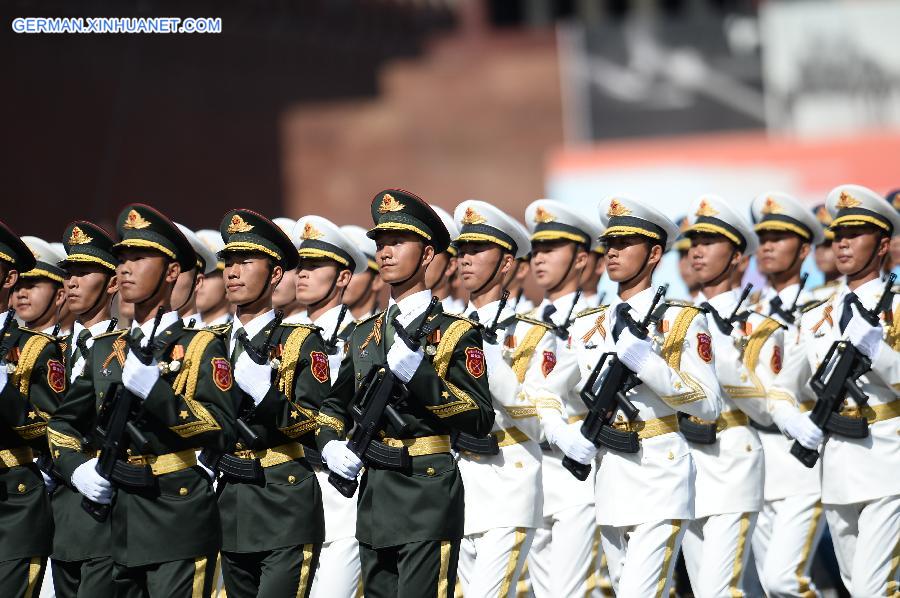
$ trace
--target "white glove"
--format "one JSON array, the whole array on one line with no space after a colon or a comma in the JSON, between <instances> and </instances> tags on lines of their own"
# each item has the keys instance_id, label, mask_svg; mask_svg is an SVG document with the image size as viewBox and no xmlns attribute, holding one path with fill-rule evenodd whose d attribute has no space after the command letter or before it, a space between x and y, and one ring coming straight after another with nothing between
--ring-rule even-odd
<instances>
[{"instance_id":1,"label":"white glove","mask_svg":"<svg viewBox=\"0 0 900 598\"><path fill-rule=\"evenodd\" d=\"M882 346L883 330L882 326L872 326L863 318L857 314L854 314L847 326L845 332L848 340L861 352L872 360L876 358Z\"/></svg>"},{"instance_id":2,"label":"white glove","mask_svg":"<svg viewBox=\"0 0 900 598\"><path fill-rule=\"evenodd\" d=\"M53 476L47 474L46 472L39 468L39 471L44 481L46 489L48 493L52 493L57 486L57 482ZM33 460L36 466L38 462L38 459Z\"/></svg>"},{"instance_id":3,"label":"white glove","mask_svg":"<svg viewBox=\"0 0 900 598\"><path fill-rule=\"evenodd\" d=\"M112 488L110 482L101 476L96 470L97 458L92 458L76 468L72 475L71 482L80 493L91 501L102 504L110 504L112 497Z\"/></svg>"},{"instance_id":4,"label":"white glove","mask_svg":"<svg viewBox=\"0 0 900 598\"><path fill-rule=\"evenodd\" d=\"M789 436L797 441L804 447L811 450L816 450L823 440L823 434L820 428L813 423L807 414L796 412L785 420L783 427L783 431Z\"/></svg>"},{"instance_id":5,"label":"white glove","mask_svg":"<svg viewBox=\"0 0 900 598\"><path fill-rule=\"evenodd\" d=\"M127 389L142 399L146 399L154 385L160 376L158 365L155 359L148 365L144 365L133 353L129 352L124 365L122 373L122 381Z\"/></svg>"},{"instance_id":6,"label":"white glove","mask_svg":"<svg viewBox=\"0 0 900 598\"><path fill-rule=\"evenodd\" d=\"M251 397L256 405L260 403L269 391L271 386L272 367L268 364L258 364L253 361L245 351L238 358L234 370L234 378L240 388Z\"/></svg>"},{"instance_id":7,"label":"white glove","mask_svg":"<svg viewBox=\"0 0 900 598\"><path fill-rule=\"evenodd\" d=\"M559 447L566 456L582 464L590 464L596 455L598 449L594 444L584 437L580 430L582 422L576 422L572 424L565 423L561 420L557 420L554 424L545 429L545 434L549 442Z\"/></svg>"},{"instance_id":8,"label":"white glove","mask_svg":"<svg viewBox=\"0 0 900 598\"><path fill-rule=\"evenodd\" d=\"M652 344L649 338L641 339L637 337L626 327L621 333L618 340L615 345L615 351L620 361L633 372L638 373L645 366L649 357L652 352Z\"/></svg>"},{"instance_id":9,"label":"white glove","mask_svg":"<svg viewBox=\"0 0 900 598\"><path fill-rule=\"evenodd\" d=\"M332 440L325 445L321 453L323 460L328 468L333 472L348 480L352 480L356 478L363 465L358 456L349 449L346 441Z\"/></svg>"},{"instance_id":10,"label":"white glove","mask_svg":"<svg viewBox=\"0 0 900 598\"><path fill-rule=\"evenodd\" d=\"M0 363L0 393L4 390L8 380L8 373L6 367L6 363Z\"/></svg>"},{"instance_id":11,"label":"white glove","mask_svg":"<svg viewBox=\"0 0 900 598\"><path fill-rule=\"evenodd\" d=\"M390 369L402 382L407 383L410 381L424 358L424 354L420 347L416 352L411 350L399 337L387 353L387 361Z\"/></svg>"}]
</instances>

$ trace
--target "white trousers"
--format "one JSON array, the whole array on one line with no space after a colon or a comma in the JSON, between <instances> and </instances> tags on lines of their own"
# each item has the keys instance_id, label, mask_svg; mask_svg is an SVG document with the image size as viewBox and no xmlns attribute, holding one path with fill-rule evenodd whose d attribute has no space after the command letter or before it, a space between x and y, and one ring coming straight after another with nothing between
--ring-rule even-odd
<instances>
[{"instance_id":1,"label":"white trousers","mask_svg":"<svg viewBox=\"0 0 900 598\"><path fill-rule=\"evenodd\" d=\"M900 596L900 496L891 496L866 502L847 505L825 505L825 511L843 581L853 598L863 598L873 596ZM899 471L891 475L900 475Z\"/></svg>"},{"instance_id":2,"label":"white trousers","mask_svg":"<svg viewBox=\"0 0 900 598\"><path fill-rule=\"evenodd\" d=\"M815 551L824 529L823 509L817 493L808 495L793 496L773 501L765 501L752 536L752 547L759 581L770 598L801 598L819 594L810 578L809 573Z\"/></svg>"},{"instance_id":3,"label":"white trousers","mask_svg":"<svg viewBox=\"0 0 900 598\"><path fill-rule=\"evenodd\" d=\"M747 596L743 581L750 554L750 542L758 513L733 513L712 515L688 522L682 548L684 552L685 561L694 594L697 598L737 598Z\"/></svg>"},{"instance_id":4,"label":"white trousers","mask_svg":"<svg viewBox=\"0 0 900 598\"><path fill-rule=\"evenodd\" d=\"M554 598L572 596L586 596L591 591L590 584L596 584L596 574L600 558L600 549L596 534L595 508L593 504L585 504L569 508L544 518L544 525L536 530L529 557L529 574L533 593L536 598Z\"/></svg>"},{"instance_id":5,"label":"white trousers","mask_svg":"<svg viewBox=\"0 0 900 598\"><path fill-rule=\"evenodd\" d=\"M666 520L624 527L601 526L602 543L613 587L618 598L626 598L667 597L672 585L674 570L686 528L685 523L681 520Z\"/></svg>"},{"instance_id":6,"label":"white trousers","mask_svg":"<svg viewBox=\"0 0 900 598\"><path fill-rule=\"evenodd\" d=\"M518 527L492 529L482 533L465 536L461 541L458 570L459 579L465 596L480 597L515 598L519 579L534 537L535 529Z\"/></svg>"},{"instance_id":7,"label":"white trousers","mask_svg":"<svg viewBox=\"0 0 900 598\"><path fill-rule=\"evenodd\" d=\"M323 545L311 590L311 598L353 598L359 595L361 569L358 542L353 536L332 541Z\"/></svg>"}]
</instances>

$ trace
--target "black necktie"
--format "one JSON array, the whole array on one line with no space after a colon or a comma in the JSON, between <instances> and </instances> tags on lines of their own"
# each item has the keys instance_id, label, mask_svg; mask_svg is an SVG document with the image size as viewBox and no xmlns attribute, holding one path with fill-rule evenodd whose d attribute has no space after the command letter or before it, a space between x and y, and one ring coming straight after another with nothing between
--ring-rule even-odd
<instances>
[{"instance_id":1,"label":"black necktie","mask_svg":"<svg viewBox=\"0 0 900 598\"><path fill-rule=\"evenodd\" d=\"M553 322L551 318L553 314L558 310L553 304L549 304L543 309L542 320L552 324Z\"/></svg>"},{"instance_id":2,"label":"black necktie","mask_svg":"<svg viewBox=\"0 0 900 598\"><path fill-rule=\"evenodd\" d=\"M617 342L622 331L627 326L628 311L631 307L627 302L619 304L616 308L616 320L614 325L612 334L613 336L614 342Z\"/></svg>"},{"instance_id":3,"label":"black necktie","mask_svg":"<svg viewBox=\"0 0 900 598\"><path fill-rule=\"evenodd\" d=\"M474 311L470 312L468 316L470 320L472 320L476 322L480 322L480 318L478 313L477 310L472 310Z\"/></svg>"},{"instance_id":4,"label":"black necktie","mask_svg":"<svg viewBox=\"0 0 900 598\"><path fill-rule=\"evenodd\" d=\"M844 297L843 302L844 304L842 313L839 322L839 329L842 334L852 318L853 314L851 307L853 301L857 299L856 294L852 292Z\"/></svg>"}]
</instances>

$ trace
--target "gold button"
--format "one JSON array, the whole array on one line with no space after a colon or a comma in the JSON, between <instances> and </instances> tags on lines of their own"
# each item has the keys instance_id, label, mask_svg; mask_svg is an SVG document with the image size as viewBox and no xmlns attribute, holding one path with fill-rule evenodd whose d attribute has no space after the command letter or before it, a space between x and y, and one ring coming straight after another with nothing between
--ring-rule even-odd
<instances>
[{"instance_id":1,"label":"gold button","mask_svg":"<svg viewBox=\"0 0 900 598\"><path fill-rule=\"evenodd\" d=\"M752 449L751 445L747 444L746 447L746 451L751 453Z\"/></svg>"},{"instance_id":2,"label":"gold button","mask_svg":"<svg viewBox=\"0 0 900 598\"><path fill-rule=\"evenodd\" d=\"M671 451L669 451L668 454L668 459L670 460L674 460L674 453Z\"/></svg>"},{"instance_id":3,"label":"gold button","mask_svg":"<svg viewBox=\"0 0 900 598\"><path fill-rule=\"evenodd\" d=\"M516 462L515 463L515 467L518 468L523 468L524 466L522 462L518 461Z\"/></svg>"},{"instance_id":4,"label":"gold button","mask_svg":"<svg viewBox=\"0 0 900 598\"><path fill-rule=\"evenodd\" d=\"M356 376L357 378L357 380L361 380L362 376L361 372L357 372Z\"/></svg>"},{"instance_id":5,"label":"gold button","mask_svg":"<svg viewBox=\"0 0 900 598\"><path fill-rule=\"evenodd\" d=\"M182 486L179 490L179 494L180 496L184 496L188 495L189 492L187 488L183 487Z\"/></svg>"},{"instance_id":6,"label":"gold button","mask_svg":"<svg viewBox=\"0 0 900 598\"><path fill-rule=\"evenodd\" d=\"M20 493L24 493L26 490L27 489L25 484L21 483L20 483L17 488L18 492Z\"/></svg>"},{"instance_id":7,"label":"gold button","mask_svg":"<svg viewBox=\"0 0 900 598\"><path fill-rule=\"evenodd\" d=\"M296 478L294 475L290 475L289 474L288 479L289 484L293 484L296 482Z\"/></svg>"},{"instance_id":8,"label":"gold button","mask_svg":"<svg viewBox=\"0 0 900 598\"><path fill-rule=\"evenodd\" d=\"M435 474L436 473L434 468L432 467L428 467L426 470L426 474L429 476L434 476Z\"/></svg>"}]
</instances>

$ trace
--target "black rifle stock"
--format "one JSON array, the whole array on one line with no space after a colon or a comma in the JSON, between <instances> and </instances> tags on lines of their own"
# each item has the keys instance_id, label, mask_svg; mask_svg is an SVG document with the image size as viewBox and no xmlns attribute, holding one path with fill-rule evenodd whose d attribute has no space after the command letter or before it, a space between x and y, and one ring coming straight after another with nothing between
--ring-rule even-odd
<instances>
[{"instance_id":1,"label":"black rifle stock","mask_svg":"<svg viewBox=\"0 0 900 598\"><path fill-rule=\"evenodd\" d=\"M371 368L364 379L350 409L350 413L355 424L348 437L347 447L362 460L398 469L407 469L410 464L408 450L404 447L393 450L377 441L378 433L385 420L402 435L408 427L394 406L405 400L406 388L385 364ZM434 328L428 322L429 317L440 301L434 296L426 310L419 325L411 337L395 316L390 323L395 328L395 336L400 339L412 350L418 350L420 339L431 333ZM357 479L349 480L330 470L328 480L345 497L350 498L355 494L359 484Z\"/></svg>"},{"instance_id":2,"label":"black rifle stock","mask_svg":"<svg viewBox=\"0 0 900 598\"><path fill-rule=\"evenodd\" d=\"M834 342L810 382L810 386L818 396L809 418L825 433L830 433L851 438L866 438L869 434L868 423L865 418L848 417L840 414L845 400L851 397L861 408L867 403L868 397L858 385L858 379L872 368L870 359L845 339ZM891 288L896 278L894 274L889 274L879 304L871 311L865 308L857 297L853 302L859 313L871 326L879 325L878 313L891 307L893 295ZM807 467L812 468L819 458L819 449L808 449L795 440L789 452Z\"/></svg>"},{"instance_id":3,"label":"black rifle stock","mask_svg":"<svg viewBox=\"0 0 900 598\"><path fill-rule=\"evenodd\" d=\"M620 452L635 453L640 449L639 439L636 432L616 430L613 426L617 411L621 410L630 422L639 416L639 411L626 396L627 392L641 383L640 379L616 357L615 352L608 352L602 355L579 394L588 408L588 412L581 428L581 433L596 446L604 446ZM658 288L648 311L640 324L630 320L627 324L632 333L641 338L646 338L649 330L654 321L654 312L667 291L667 284ZM585 481L591 472L591 464L582 464L566 456L561 463L578 480ZM599 390L595 393L594 388L607 360L609 364ZM622 317L629 317L626 312Z\"/></svg>"},{"instance_id":4,"label":"black rifle stock","mask_svg":"<svg viewBox=\"0 0 900 598\"><path fill-rule=\"evenodd\" d=\"M15 312L14 308L9 308L6 313L6 317L2 329L0 329L0 361L4 360L11 347L12 341L12 331L18 328L18 323L15 317ZM7 334L11 335L7 339Z\"/></svg>"},{"instance_id":5,"label":"black rifle stock","mask_svg":"<svg viewBox=\"0 0 900 598\"><path fill-rule=\"evenodd\" d=\"M124 384L118 383L110 386L107 390L106 399L98 410L98 422L96 428L96 436L100 439L99 454L97 459L96 470L104 479L138 487L152 484L152 474L147 467L142 468L117 466L120 459L124 458L129 445L133 444L142 453L146 451L149 443L144 435L133 422L133 415L140 408L141 400L125 388ZM152 330L145 348L131 337L126 337L126 343L129 349L142 364L149 365L153 361L156 334L165 310L161 305L156 314ZM97 521L102 522L108 518L111 504L100 504L83 497L82 508Z\"/></svg>"},{"instance_id":6,"label":"black rifle stock","mask_svg":"<svg viewBox=\"0 0 900 598\"><path fill-rule=\"evenodd\" d=\"M271 327L265 341L262 346L258 348L253 345L247 334L245 328L239 331L236 338L249 358L258 365L265 365L269 363L269 355L273 336L283 320L284 314L282 310L277 310ZM243 397L241 412L236 420L236 430L248 447L253 448L259 444L259 437L252 429L248 422L252 417L255 407L252 401Z\"/></svg>"}]
</instances>

